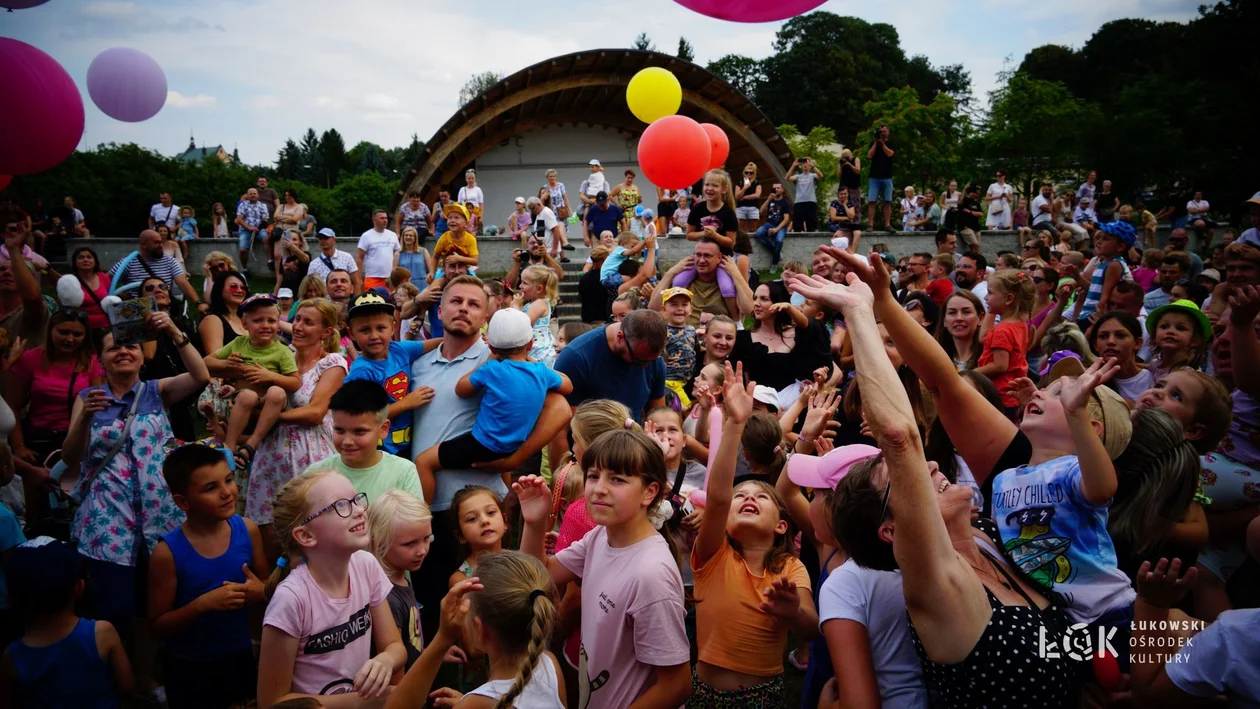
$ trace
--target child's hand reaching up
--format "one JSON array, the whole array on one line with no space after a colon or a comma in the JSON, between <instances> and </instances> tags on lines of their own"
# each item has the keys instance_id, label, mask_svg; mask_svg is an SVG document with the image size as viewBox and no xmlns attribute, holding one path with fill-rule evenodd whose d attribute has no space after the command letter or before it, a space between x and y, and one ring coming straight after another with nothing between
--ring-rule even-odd
<instances>
[{"instance_id":1,"label":"child's hand reaching up","mask_svg":"<svg viewBox=\"0 0 1260 709\"><path fill-rule=\"evenodd\" d=\"M1153 568L1149 561L1143 562L1135 578L1138 598L1150 605L1161 608L1170 608L1177 604L1193 586L1197 579L1197 569L1192 566L1186 570L1184 576L1180 575L1182 560L1174 558L1171 562L1165 558L1161 558Z\"/></svg>"},{"instance_id":2,"label":"child's hand reaching up","mask_svg":"<svg viewBox=\"0 0 1260 709\"><path fill-rule=\"evenodd\" d=\"M1031 401L1033 394L1036 390L1036 386L1029 377L1018 377L1011 381L1007 391L1013 395L1018 401L1021 409Z\"/></svg>"},{"instance_id":3,"label":"child's hand reaching up","mask_svg":"<svg viewBox=\"0 0 1260 709\"><path fill-rule=\"evenodd\" d=\"M788 619L795 617L799 610L801 600L799 592L795 583L786 577L779 577L774 580L771 586L762 592L766 599L759 605L762 611L779 618Z\"/></svg>"},{"instance_id":4,"label":"child's hand reaching up","mask_svg":"<svg viewBox=\"0 0 1260 709\"><path fill-rule=\"evenodd\" d=\"M522 517L526 524L544 524L550 514L551 498L546 482L541 476L529 475L522 477L512 485L513 490L517 495Z\"/></svg>"},{"instance_id":5,"label":"child's hand reaching up","mask_svg":"<svg viewBox=\"0 0 1260 709\"><path fill-rule=\"evenodd\" d=\"M1086 405L1093 391L1099 386L1109 380L1119 371L1120 367L1115 358L1104 359L1099 357L1079 378L1064 377L1062 386L1059 392L1059 398L1067 414L1074 414L1082 410Z\"/></svg>"},{"instance_id":6,"label":"child's hand reaching up","mask_svg":"<svg viewBox=\"0 0 1260 709\"><path fill-rule=\"evenodd\" d=\"M755 386L755 382L744 383L742 362L736 363L736 367L733 371L728 360L725 364L724 407L727 421L738 424L743 424L751 417L753 406L753 393Z\"/></svg>"},{"instance_id":7,"label":"child's hand reaching up","mask_svg":"<svg viewBox=\"0 0 1260 709\"><path fill-rule=\"evenodd\" d=\"M459 582L452 586L440 603L440 625L433 642L453 646L459 639L463 631L465 620L470 608L470 600L464 597L468 592L483 590L484 586L479 582L479 578L474 576Z\"/></svg>"},{"instance_id":8,"label":"child's hand reaching up","mask_svg":"<svg viewBox=\"0 0 1260 709\"><path fill-rule=\"evenodd\" d=\"M801 431L801 437L816 444L818 439L822 437L827 424L834 416L841 402L838 390L832 390L827 392L815 394L811 399L807 415Z\"/></svg>"}]
</instances>

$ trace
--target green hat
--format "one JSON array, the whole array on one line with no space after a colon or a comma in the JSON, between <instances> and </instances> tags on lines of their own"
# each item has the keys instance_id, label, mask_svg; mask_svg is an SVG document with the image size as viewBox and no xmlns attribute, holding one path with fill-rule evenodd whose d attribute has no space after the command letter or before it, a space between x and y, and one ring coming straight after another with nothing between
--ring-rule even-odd
<instances>
[{"instance_id":1,"label":"green hat","mask_svg":"<svg viewBox=\"0 0 1260 709\"><path fill-rule=\"evenodd\" d=\"M1146 321L1146 328L1149 333L1153 334L1159 320L1163 314L1172 311L1184 312L1192 316L1198 323L1205 341L1210 341L1213 333L1211 323L1198 306L1191 300L1181 299L1159 307L1150 313Z\"/></svg>"}]
</instances>

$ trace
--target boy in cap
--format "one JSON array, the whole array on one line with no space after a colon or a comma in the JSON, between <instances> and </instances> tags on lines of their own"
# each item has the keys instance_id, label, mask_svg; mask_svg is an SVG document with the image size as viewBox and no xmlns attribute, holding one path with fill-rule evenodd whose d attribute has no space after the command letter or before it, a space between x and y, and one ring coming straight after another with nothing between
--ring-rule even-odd
<instances>
[{"instance_id":1,"label":"boy in cap","mask_svg":"<svg viewBox=\"0 0 1260 709\"><path fill-rule=\"evenodd\" d=\"M667 322L668 334L664 354L666 369L666 379L665 386L677 394L683 407L690 405L690 400L685 391L685 384L694 375L697 348L697 336L695 328L686 324L693 310L692 293L687 288L673 287L662 292L662 312Z\"/></svg>"},{"instance_id":2,"label":"boy in cap","mask_svg":"<svg viewBox=\"0 0 1260 709\"><path fill-rule=\"evenodd\" d=\"M444 213L448 230L440 236L434 248L433 256L436 267L435 272L430 274L428 279L430 283L445 276L444 268L449 259L457 263L466 264L470 273L474 273L479 261L479 254L476 237L467 230L470 218L467 210L463 205L456 202L449 202L444 207Z\"/></svg>"},{"instance_id":3,"label":"boy in cap","mask_svg":"<svg viewBox=\"0 0 1260 709\"><path fill-rule=\"evenodd\" d=\"M83 562L72 545L47 537L39 537L15 548L5 567L11 603L26 621L25 634L6 649L0 661L0 670L9 680L9 693L3 697L6 706L73 707L117 707L117 697L132 693L134 679L131 666L117 630L108 622L78 618L73 607L84 591Z\"/></svg>"},{"instance_id":4,"label":"boy in cap","mask_svg":"<svg viewBox=\"0 0 1260 709\"><path fill-rule=\"evenodd\" d=\"M503 309L495 313L485 334L492 353L487 361L461 378L455 386L455 393L464 399L482 393L481 403L472 431L428 448L415 459L422 487L435 486L435 471L443 469L466 469L479 462L486 462L506 457L518 449L529 436L542 410L547 392L553 391L566 396L572 392L572 383L566 375L558 373L543 363L531 360L528 355L533 342L533 325L523 310Z\"/></svg>"},{"instance_id":5,"label":"boy in cap","mask_svg":"<svg viewBox=\"0 0 1260 709\"><path fill-rule=\"evenodd\" d=\"M269 293L259 293L248 296L237 309L247 334L234 339L206 359L207 368L213 376L232 379L236 389L223 444L235 454L237 465L248 470L258 445L274 425L287 404L287 396L301 388L302 383L293 352L279 340L280 313L276 298ZM254 428L247 442L238 442L252 420Z\"/></svg>"}]
</instances>

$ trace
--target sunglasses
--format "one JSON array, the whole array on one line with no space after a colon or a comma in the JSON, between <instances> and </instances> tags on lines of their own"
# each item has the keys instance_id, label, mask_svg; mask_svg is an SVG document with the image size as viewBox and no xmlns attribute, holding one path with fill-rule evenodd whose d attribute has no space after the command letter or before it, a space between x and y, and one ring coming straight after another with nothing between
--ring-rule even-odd
<instances>
[{"instance_id":1,"label":"sunglasses","mask_svg":"<svg viewBox=\"0 0 1260 709\"><path fill-rule=\"evenodd\" d=\"M151 284L143 287L143 293L169 292L170 288L166 283L161 283L157 284Z\"/></svg>"},{"instance_id":2,"label":"sunglasses","mask_svg":"<svg viewBox=\"0 0 1260 709\"><path fill-rule=\"evenodd\" d=\"M746 171L742 174L750 176L754 174L754 173L750 171Z\"/></svg>"},{"instance_id":3,"label":"sunglasses","mask_svg":"<svg viewBox=\"0 0 1260 709\"><path fill-rule=\"evenodd\" d=\"M366 511L369 506L368 497L366 493L359 493L352 498L345 498L336 500L303 520L298 526L304 525L308 523L331 510L335 512L340 518L349 518L353 511L355 505Z\"/></svg>"},{"instance_id":4,"label":"sunglasses","mask_svg":"<svg viewBox=\"0 0 1260 709\"><path fill-rule=\"evenodd\" d=\"M881 508L881 513L879 518L879 522L882 523L886 518L891 486L891 480L889 480L882 495Z\"/></svg>"}]
</instances>

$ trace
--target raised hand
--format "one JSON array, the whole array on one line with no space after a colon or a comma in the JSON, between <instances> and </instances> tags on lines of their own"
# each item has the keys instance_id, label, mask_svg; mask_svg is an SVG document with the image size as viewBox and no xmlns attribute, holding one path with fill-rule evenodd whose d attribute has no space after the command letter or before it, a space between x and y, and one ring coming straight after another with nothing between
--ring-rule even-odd
<instances>
[{"instance_id":1,"label":"raised hand","mask_svg":"<svg viewBox=\"0 0 1260 709\"><path fill-rule=\"evenodd\" d=\"M811 439L817 444L817 440L821 438L828 421L833 418L841 402L841 398L837 389L817 394L812 398L801 432L801 436Z\"/></svg>"},{"instance_id":2,"label":"raised hand","mask_svg":"<svg viewBox=\"0 0 1260 709\"><path fill-rule=\"evenodd\" d=\"M794 274L788 287L791 292L799 293L810 299L821 302L839 310L865 307L871 309L874 299L874 294L870 286L863 282L856 273L851 272L846 275L847 283L841 284L832 282L815 275Z\"/></svg>"},{"instance_id":3,"label":"raised hand","mask_svg":"<svg viewBox=\"0 0 1260 709\"><path fill-rule=\"evenodd\" d=\"M442 600L440 606L440 625L434 642L441 642L453 646L463 632L464 622L470 609L470 600L464 597L468 592L483 590L484 586L479 582L479 578L474 576L461 581L453 586Z\"/></svg>"},{"instance_id":4,"label":"raised hand","mask_svg":"<svg viewBox=\"0 0 1260 709\"><path fill-rule=\"evenodd\" d=\"M800 606L800 595L795 583L785 576L776 578L770 587L761 592L766 600L760 604L760 610L776 617L784 619L792 618L798 613Z\"/></svg>"},{"instance_id":5,"label":"raised hand","mask_svg":"<svg viewBox=\"0 0 1260 709\"><path fill-rule=\"evenodd\" d=\"M1029 377L1018 377L1011 381L1007 391L1017 399L1021 408L1030 402L1036 389L1036 386Z\"/></svg>"},{"instance_id":6,"label":"raised hand","mask_svg":"<svg viewBox=\"0 0 1260 709\"><path fill-rule=\"evenodd\" d=\"M541 476L527 475L514 482L512 487L517 496L523 520L527 523L539 524L545 523L550 512L551 503L550 492L545 481Z\"/></svg>"},{"instance_id":7,"label":"raised hand","mask_svg":"<svg viewBox=\"0 0 1260 709\"><path fill-rule=\"evenodd\" d=\"M753 405L753 394L755 382L744 384L742 362L737 363L736 367L733 371L729 362L725 362L724 408L727 419L733 423L741 424L746 422L752 415Z\"/></svg>"},{"instance_id":8,"label":"raised hand","mask_svg":"<svg viewBox=\"0 0 1260 709\"><path fill-rule=\"evenodd\" d=\"M1230 307L1229 315L1231 324L1239 326L1250 326L1260 314L1260 292L1253 285L1246 285L1239 288L1235 288L1228 300Z\"/></svg>"},{"instance_id":9,"label":"raised hand","mask_svg":"<svg viewBox=\"0 0 1260 709\"><path fill-rule=\"evenodd\" d=\"M1178 603L1193 586L1197 578L1197 569L1192 566L1179 578L1182 565L1181 560L1175 558L1170 562L1165 558L1161 558L1153 568L1149 561L1143 562L1135 578L1138 597L1150 605L1162 608L1170 608Z\"/></svg>"},{"instance_id":10,"label":"raised hand","mask_svg":"<svg viewBox=\"0 0 1260 709\"><path fill-rule=\"evenodd\" d=\"M1099 357L1081 376L1074 378L1064 376L1062 387L1059 392L1059 398L1066 412L1070 414L1078 412L1087 404L1091 394L1098 386L1111 379L1120 368L1115 358L1104 359Z\"/></svg>"}]
</instances>

